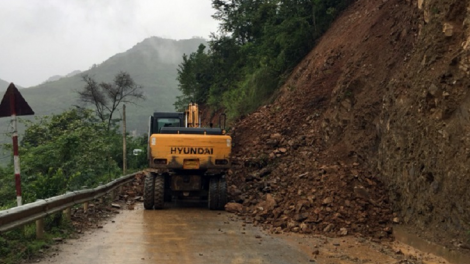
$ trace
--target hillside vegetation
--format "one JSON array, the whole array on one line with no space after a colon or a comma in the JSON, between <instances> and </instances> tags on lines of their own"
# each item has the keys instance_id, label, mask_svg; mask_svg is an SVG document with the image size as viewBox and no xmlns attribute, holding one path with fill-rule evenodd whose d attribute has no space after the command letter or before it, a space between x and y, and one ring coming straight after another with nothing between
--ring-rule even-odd
<instances>
[{"instance_id":1,"label":"hillside vegetation","mask_svg":"<svg viewBox=\"0 0 470 264\"><path fill-rule=\"evenodd\" d=\"M248 113L267 102L297 64L311 49L320 36L324 33L335 18L352 0L297 0L279 1L213 0L212 4L216 11L213 17L220 22L220 30L218 35L212 35L208 47L200 46L197 51L185 57L178 71L179 87L182 93L175 105L178 108L182 108L190 101L208 105L214 110L224 108L232 119Z\"/></svg>"}]
</instances>

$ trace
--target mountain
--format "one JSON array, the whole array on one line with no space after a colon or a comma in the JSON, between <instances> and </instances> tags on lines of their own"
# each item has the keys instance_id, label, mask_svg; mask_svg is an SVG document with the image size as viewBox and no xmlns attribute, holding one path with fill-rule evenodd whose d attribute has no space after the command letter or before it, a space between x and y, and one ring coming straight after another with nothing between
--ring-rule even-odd
<instances>
[{"instance_id":1,"label":"mountain","mask_svg":"<svg viewBox=\"0 0 470 264\"><path fill-rule=\"evenodd\" d=\"M71 77L79 74L82 73L80 70L77 70L73 71L65 76L66 77Z\"/></svg>"},{"instance_id":2,"label":"mountain","mask_svg":"<svg viewBox=\"0 0 470 264\"><path fill-rule=\"evenodd\" d=\"M84 83L81 79L82 74L87 74L99 81L112 82L116 74L122 71L128 72L137 84L143 86L146 99L126 106L129 132L133 130L140 134L147 130L147 118L155 111L174 111L173 103L179 92L177 88L177 68L182 59L183 54L188 54L196 50L201 43L207 43L204 39L196 38L184 40L174 40L157 37L152 37L142 41L127 51L117 54L102 63L93 65L90 69L79 74L75 71L67 76L56 76L43 84L20 91L24 97L38 116L48 115L54 113L58 113L74 105L79 105L77 91L84 87Z\"/></svg>"},{"instance_id":3,"label":"mountain","mask_svg":"<svg viewBox=\"0 0 470 264\"><path fill-rule=\"evenodd\" d=\"M0 80L0 92L5 91L8 87L8 86L10 83L1 79Z\"/></svg>"},{"instance_id":4,"label":"mountain","mask_svg":"<svg viewBox=\"0 0 470 264\"><path fill-rule=\"evenodd\" d=\"M6 90L10 84L10 82L0 79L0 92L6 91ZM20 89L24 88L20 86L15 84L16 88ZM0 101L2 97L3 99L3 93L1 93L0 96Z\"/></svg>"},{"instance_id":5,"label":"mountain","mask_svg":"<svg viewBox=\"0 0 470 264\"><path fill-rule=\"evenodd\" d=\"M76 70L64 76L60 75L55 75L48 78L45 82L45 83L50 82L57 81L62 78L67 77L71 77L79 74L82 73L80 70Z\"/></svg>"},{"instance_id":6,"label":"mountain","mask_svg":"<svg viewBox=\"0 0 470 264\"><path fill-rule=\"evenodd\" d=\"M64 77L60 75L55 75L50 77L44 82L51 82L56 81Z\"/></svg>"}]
</instances>

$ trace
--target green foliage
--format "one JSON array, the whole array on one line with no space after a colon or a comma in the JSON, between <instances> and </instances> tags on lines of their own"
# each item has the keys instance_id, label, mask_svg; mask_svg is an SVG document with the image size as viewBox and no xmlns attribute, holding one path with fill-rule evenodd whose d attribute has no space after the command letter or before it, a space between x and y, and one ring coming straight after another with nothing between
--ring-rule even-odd
<instances>
[{"instance_id":1,"label":"green foliage","mask_svg":"<svg viewBox=\"0 0 470 264\"><path fill-rule=\"evenodd\" d=\"M106 123L98 119L91 109L74 108L60 114L46 117L38 118L34 121L28 120L21 120L27 126L20 147L21 173L23 197L25 203L62 194L66 192L81 189L85 186L89 188L108 182L122 175L123 152L122 147L122 135L114 124L109 131ZM127 149L128 171L134 171L145 168L147 164L146 152L147 136L133 137L126 135ZM13 169L11 164L5 168L0 167L0 207L5 209L15 205L15 186ZM133 149L143 149L139 156L132 155ZM11 150L11 145L6 147Z\"/></svg>"},{"instance_id":2,"label":"green foliage","mask_svg":"<svg viewBox=\"0 0 470 264\"><path fill-rule=\"evenodd\" d=\"M66 191L79 189L83 186L96 186L100 182L108 181L120 174L120 169L113 157L113 145L119 144L119 138L115 131L108 131L106 122L98 121L91 110L79 109L72 109L61 114L48 117L39 118L37 122L25 121L27 126L20 150L24 196L25 203L65 193Z\"/></svg>"},{"instance_id":3,"label":"green foliage","mask_svg":"<svg viewBox=\"0 0 470 264\"><path fill-rule=\"evenodd\" d=\"M269 102L274 93L291 71L312 48L319 37L324 33L335 18L352 0L346 0L240 0L213 0L212 4L216 11L213 17L220 21L220 35L213 34L209 43L209 50L205 51L204 47L200 47L198 51L187 56L185 55L178 71L179 88L182 94L174 105L178 108L184 106L190 101L209 105L214 109L226 108L229 117L233 119L252 111L261 105Z\"/></svg>"},{"instance_id":4,"label":"green foliage","mask_svg":"<svg viewBox=\"0 0 470 264\"><path fill-rule=\"evenodd\" d=\"M127 152L128 168L131 170L141 170L148 167L147 152L148 140L148 136L149 135L145 134L139 137L128 137L127 140ZM134 149L139 149L143 151L141 152L136 155L132 154Z\"/></svg>"},{"instance_id":5,"label":"green foliage","mask_svg":"<svg viewBox=\"0 0 470 264\"><path fill-rule=\"evenodd\" d=\"M22 171L22 187L24 203L59 195L68 191L80 189L84 186L90 188L109 181L121 175L122 169L117 165L122 163L122 136L114 125L109 131L106 123L99 120L90 109L75 108L53 116L38 118L34 121L22 120L26 125L25 133L20 146L20 151ZM42 240L35 240L35 225L30 225L0 234L0 263L17 263L21 259L28 259L52 242L52 237L66 237L71 227L68 223L64 223L61 214L59 213L46 217L45 222L46 239ZM147 167L146 151L147 135L139 137L133 137L127 136L128 167L130 172ZM0 210L8 209L16 205L13 169L11 165L4 167L0 167ZM132 149L142 149L142 153L136 157L132 155ZM6 147L11 150L11 145Z\"/></svg>"},{"instance_id":6,"label":"green foliage","mask_svg":"<svg viewBox=\"0 0 470 264\"><path fill-rule=\"evenodd\" d=\"M183 62L179 65L178 72L179 89L183 92L182 96L177 97L177 101L175 104L176 109L183 109L191 102L202 104L204 103L208 95L209 89L212 82L212 72L210 66L209 56L204 51L206 47L202 43L196 52L189 55L189 58L185 53L183 56Z\"/></svg>"},{"instance_id":7,"label":"green foliage","mask_svg":"<svg viewBox=\"0 0 470 264\"><path fill-rule=\"evenodd\" d=\"M0 210L8 209L14 205L15 205L16 194L15 190L14 173L12 165L5 167L0 167Z\"/></svg>"},{"instance_id":8,"label":"green foliage","mask_svg":"<svg viewBox=\"0 0 470 264\"><path fill-rule=\"evenodd\" d=\"M0 263L10 264L18 263L23 259L30 259L39 253L40 250L50 247L47 245L54 244L53 237L60 237L65 238L70 235L71 227L70 223L62 220L61 214L55 214L45 218L45 238L41 240L36 240L36 229L34 224L25 225L24 227L19 228L0 234Z\"/></svg>"}]
</instances>

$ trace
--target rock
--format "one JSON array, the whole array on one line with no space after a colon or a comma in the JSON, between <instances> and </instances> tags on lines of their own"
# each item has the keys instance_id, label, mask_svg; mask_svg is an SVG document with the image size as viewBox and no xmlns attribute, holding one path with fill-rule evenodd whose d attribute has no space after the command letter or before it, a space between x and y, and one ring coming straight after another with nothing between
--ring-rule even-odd
<instances>
[{"instance_id":1,"label":"rock","mask_svg":"<svg viewBox=\"0 0 470 264\"><path fill-rule=\"evenodd\" d=\"M368 201L370 200L370 196L369 193L366 188L360 185L356 185L358 186L354 186L354 193L355 193L357 197L363 198L364 200Z\"/></svg>"},{"instance_id":2,"label":"rock","mask_svg":"<svg viewBox=\"0 0 470 264\"><path fill-rule=\"evenodd\" d=\"M323 229L323 233L324 231L326 233L331 231L331 229L335 226L333 224L329 224Z\"/></svg>"},{"instance_id":3,"label":"rock","mask_svg":"<svg viewBox=\"0 0 470 264\"><path fill-rule=\"evenodd\" d=\"M463 249L470 249L470 244L465 244L461 243L463 244L459 244L459 247Z\"/></svg>"},{"instance_id":4,"label":"rock","mask_svg":"<svg viewBox=\"0 0 470 264\"><path fill-rule=\"evenodd\" d=\"M443 32L446 37L452 37L454 33L454 26L451 24L447 22L444 22L443 27Z\"/></svg>"},{"instance_id":5,"label":"rock","mask_svg":"<svg viewBox=\"0 0 470 264\"><path fill-rule=\"evenodd\" d=\"M433 95L431 96L436 96L436 94L439 90L439 88L435 85L433 84L432 83L428 89L429 94Z\"/></svg>"},{"instance_id":6,"label":"rock","mask_svg":"<svg viewBox=\"0 0 470 264\"><path fill-rule=\"evenodd\" d=\"M393 223L395 224L399 224L400 222L399 218L398 217L394 217L393 219Z\"/></svg>"},{"instance_id":7,"label":"rock","mask_svg":"<svg viewBox=\"0 0 470 264\"><path fill-rule=\"evenodd\" d=\"M230 185L228 188L228 190L227 190L229 194L234 195L234 196L241 195L242 193L238 188L238 187L234 185Z\"/></svg>"},{"instance_id":8,"label":"rock","mask_svg":"<svg viewBox=\"0 0 470 264\"><path fill-rule=\"evenodd\" d=\"M294 216L294 220L298 222L301 222L307 219L308 217L308 215L306 214L297 214Z\"/></svg>"},{"instance_id":9,"label":"rock","mask_svg":"<svg viewBox=\"0 0 470 264\"><path fill-rule=\"evenodd\" d=\"M265 209L268 211L272 211L277 205L276 201L275 200L271 194L267 194L266 196Z\"/></svg>"},{"instance_id":10,"label":"rock","mask_svg":"<svg viewBox=\"0 0 470 264\"><path fill-rule=\"evenodd\" d=\"M116 208L120 209L121 207L119 204L113 203L110 205L114 208Z\"/></svg>"},{"instance_id":11,"label":"rock","mask_svg":"<svg viewBox=\"0 0 470 264\"><path fill-rule=\"evenodd\" d=\"M244 206L242 204L236 203L228 203L225 205L225 209L227 212L234 213L238 213L243 212Z\"/></svg>"},{"instance_id":12,"label":"rock","mask_svg":"<svg viewBox=\"0 0 470 264\"><path fill-rule=\"evenodd\" d=\"M324 205L328 205L332 203L333 199L332 197L328 197L324 199L322 203Z\"/></svg>"},{"instance_id":13,"label":"rock","mask_svg":"<svg viewBox=\"0 0 470 264\"><path fill-rule=\"evenodd\" d=\"M268 175L272 172L272 169L270 168L264 167L266 168L261 169L258 174L260 178L261 177L264 177Z\"/></svg>"},{"instance_id":14,"label":"rock","mask_svg":"<svg viewBox=\"0 0 470 264\"><path fill-rule=\"evenodd\" d=\"M56 242L62 242L63 240L64 239L60 237L56 237L56 238L51 239Z\"/></svg>"},{"instance_id":15,"label":"rock","mask_svg":"<svg viewBox=\"0 0 470 264\"><path fill-rule=\"evenodd\" d=\"M245 179L246 182L250 182L251 181L257 180L259 181L261 179L257 173L252 173L248 175L247 175Z\"/></svg>"},{"instance_id":16,"label":"rock","mask_svg":"<svg viewBox=\"0 0 470 264\"><path fill-rule=\"evenodd\" d=\"M418 0L418 9L422 10L423 8L423 6L424 0Z\"/></svg>"},{"instance_id":17,"label":"rock","mask_svg":"<svg viewBox=\"0 0 470 264\"><path fill-rule=\"evenodd\" d=\"M339 229L341 230L337 233L341 236L345 236L348 235L348 232L347 228L343 228L345 227Z\"/></svg>"}]
</instances>

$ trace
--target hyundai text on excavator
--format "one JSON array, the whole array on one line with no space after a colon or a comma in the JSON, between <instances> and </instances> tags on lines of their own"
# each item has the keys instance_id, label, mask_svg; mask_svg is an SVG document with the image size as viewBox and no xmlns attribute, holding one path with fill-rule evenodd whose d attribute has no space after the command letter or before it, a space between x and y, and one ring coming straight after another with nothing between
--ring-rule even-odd
<instances>
[{"instance_id":1,"label":"hyundai text on excavator","mask_svg":"<svg viewBox=\"0 0 470 264\"><path fill-rule=\"evenodd\" d=\"M232 139L225 131L225 115L219 117L219 128L210 127L206 128L201 127L198 105L190 103L186 112L155 112L149 119L148 156L150 169L146 176L144 184L144 208L148 210L153 209L163 209L164 203L174 200L195 199L206 199L210 210L223 210L227 200L227 185L225 176L231 165L230 159Z\"/></svg>"}]
</instances>

